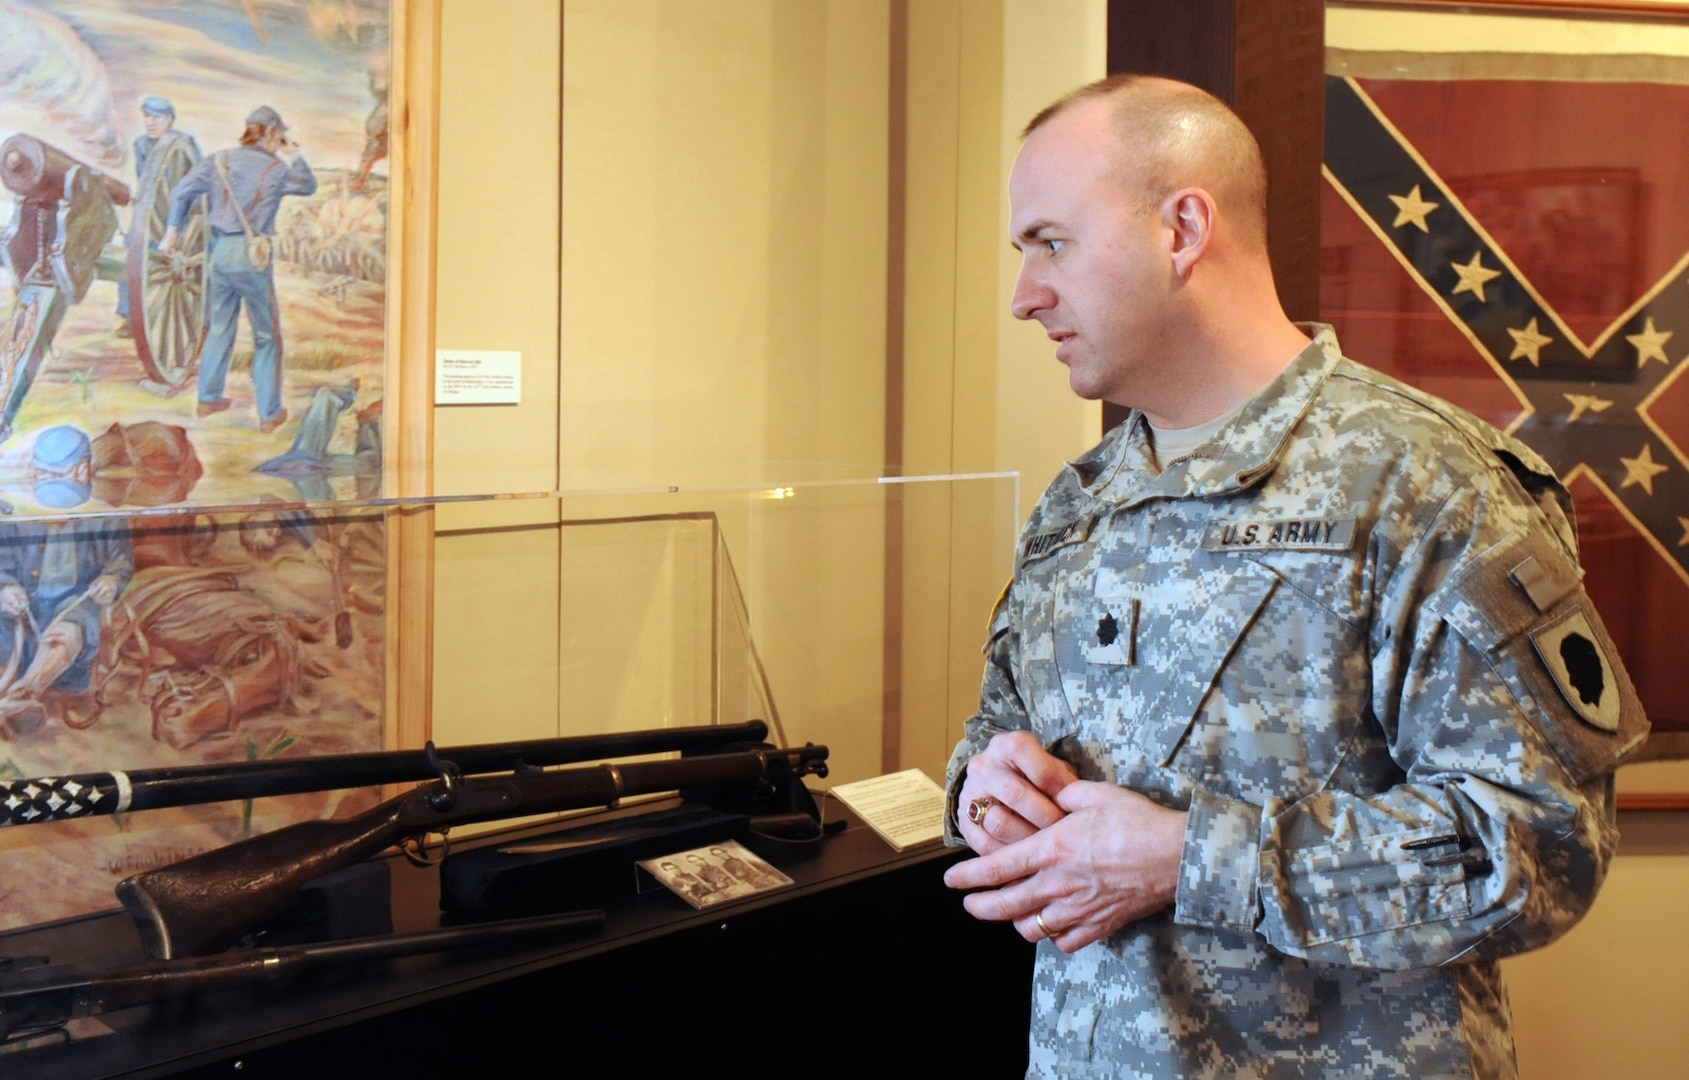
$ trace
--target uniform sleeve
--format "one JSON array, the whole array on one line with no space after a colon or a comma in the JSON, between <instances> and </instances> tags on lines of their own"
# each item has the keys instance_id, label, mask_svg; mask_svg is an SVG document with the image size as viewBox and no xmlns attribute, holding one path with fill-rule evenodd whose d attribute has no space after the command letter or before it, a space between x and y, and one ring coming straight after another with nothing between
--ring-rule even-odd
<instances>
[{"instance_id":1,"label":"uniform sleeve","mask_svg":"<svg viewBox=\"0 0 1689 1080\"><path fill-rule=\"evenodd\" d=\"M1647 723L1614 647L1582 588L1570 536L1558 535L1507 477L1467 486L1440 509L1435 522L1381 579L1371 636L1371 706L1398 780L1373 791L1323 790L1295 800L1258 806L1198 788L1192 800L1174 919L1181 923L1257 933L1281 952L1325 963L1398 969L1505 956L1548 943L1575 923L1593 902L1616 845L1612 771L1646 737Z\"/></svg>"},{"instance_id":2,"label":"uniform sleeve","mask_svg":"<svg viewBox=\"0 0 1689 1080\"><path fill-rule=\"evenodd\" d=\"M946 771L946 809L944 839L948 847L966 847L957 827L957 799L964 780L968 761L983 750L996 734L1014 730L1032 730L1032 724L1015 682L1013 673L1020 640L1013 612L1016 582L1012 581L993 609L985 648L986 663L982 682L980 711L965 721L963 737L954 750Z\"/></svg>"},{"instance_id":3,"label":"uniform sleeve","mask_svg":"<svg viewBox=\"0 0 1689 1080\"><path fill-rule=\"evenodd\" d=\"M302 155L297 155L285 174L280 194L308 196L317 192L318 183L313 171Z\"/></svg>"},{"instance_id":4,"label":"uniform sleeve","mask_svg":"<svg viewBox=\"0 0 1689 1080\"><path fill-rule=\"evenodd\" d=\"M176 184L171 192L171 208L168 223L169 228L179 228L187 222L195 198L210 195L214 174L214 158L206 157L186 173Z\"/></svg>"},{"instance_id":5,"label":"uniform sleeve","mask_svg":"<svg viewBox=\"0 0 1689 1080\"><path fill-rule=\"evenodd\" d=\"M95 556L100 566L100 574L117 577L119 590L126 586L135 569L132 545L128 529L100 527L92 539Z\"/></svg>"}]
</instances>

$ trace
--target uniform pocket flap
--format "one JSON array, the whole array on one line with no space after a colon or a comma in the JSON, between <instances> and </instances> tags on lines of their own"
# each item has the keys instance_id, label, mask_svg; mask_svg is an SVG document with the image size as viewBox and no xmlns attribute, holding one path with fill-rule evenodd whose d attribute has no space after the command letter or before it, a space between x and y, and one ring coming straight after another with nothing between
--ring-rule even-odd
<instances>
[{"instance_id":1,"label":"uniform pocket flap","mask_svg":"<svg viewBox=\"0 0 1689 1080\"><path fill-rule=\"evenodd\" d=\"M1645 715L1612 640L1581 587L1577 565L1548 536L1524 531L1494 546L1473 567L1452 581L1442 618L1464 639L1484 655L1522 710L1530 715L1572 778L1580 783L1614 768L1638 749L1649 731Z\"/></svg>"},{"instance_id":2,"label":"uniform pocket flap","mask_svg":"<svg viewBox=\"0 0 1689 1080\"><path fill-rule=\"evenodd\" d=\"M1280 580L1276 574L1262 565L1247 561L1230 569L1230 580L1183 635L1184 641L1163 671L1159 670L1150 677L1165 683L1147 692L1151 701L1141 726L1141 744L1146 758L1168 766L1189 729L1199 706L1214 683L1222 667Z\"/></svg>"},{"instance_id":3,"label":"uniform pocket flap","mask_svg":"<svg viewBox=\"0 0 1689 1080\"><path fill-rule=\"evenodd\" d=\"M1448 586L1451 598L1441 616L1470 643L1486 652L1493 651L1539 622L1544 616L1580 587L1582 577L1576 565L1548 538L1532 533L1519 533L1493 546Z\"/></svg>"}]
</instances>

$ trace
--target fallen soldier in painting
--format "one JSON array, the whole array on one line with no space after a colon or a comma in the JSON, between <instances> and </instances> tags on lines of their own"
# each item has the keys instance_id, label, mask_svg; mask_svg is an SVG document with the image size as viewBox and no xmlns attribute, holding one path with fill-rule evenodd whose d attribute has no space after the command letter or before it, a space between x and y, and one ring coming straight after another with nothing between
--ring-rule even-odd
<instances>
[{"instance_id":1,"label":"fallen soldier in painting","mask_svg":"<svg viewBox=\"0 0 1689 1080\"><path fill-rule=\"evenodd\" d=\"M95 676L96 686L120 685L150 712L152 737L180 751L209 737L233 733L244 719L269 710L318 712L323 705L308 680L334 679L334 673L309 652L332 641L335 652L346 652L354 642L351 602L358 611L381 611L379 590L367 598L354 587L367 576L380 582L386 563L369 564L366 529L376 529L373 551L380 556L379 525L321 517L279 506L220 523L192 513L149 519L132 534L137 569L120 602L113 609Z\"/></svg>"},{"instance_id":2,"label":"fallen soldier in painting","mask_svg":"<svg viewBox=\"0 0 1689 1080\"><path fill-rule=\"evenodd\" d=\"M342 414L355 403L359 386L356 380L348 385L319 387L291 448L285 453L259 464L254 471L287 477L293 482L302 499L309 502L328 501L335 497L327 478L333 476L354 476L358 478L358 497L372 497L377 494L382 461L380 444L383 401L379 399L356 413L357 427L353 453L335 453L330 450Z\"/></svg>"},{"instance_id":3,"label":"fallen soldier in painting","mask_svg":"<svg viewBox=\"0 0 1689 1080\"><path fill-rule=\"evenodd\" d=\"M0 736L11 737L37 732L53 714L72 727L88 727L98 716L97 702L91 714L81 711L108 613L134 571L127 530L101 521L64 521L0 526L0 662L5 664L0 692ZM34 456L51 467L88 458L88 440L74 429L57 428L38 438ZM81 482L72 475L38 485L37 493L49 501L57 497L74 498Z\"/></svg>"},{"instance_id":4,"label":"fallen soldier in painting","mask_svg":"<svg viewBox=\"0 0 1689 1080\"><path fill-rule=\"evenodd\" d=\"M248 514L240 521L239 542L254 566L266 566L270 573L249 579L250 586L281 612L290 613L303 640L315 642L327 637L327 625L332 625L336 648L344 650L352 645L354 631L346 596L354 585L348 574L352 568L343 558L338 541L349 524L326 517L315 519L306 511L281 509ZM326 612L330 622L317 630L317 615ZM326 556L319 546L319 537L325 540ZM263 496L261 502L272 501L272 497Z\"/></svg>"},{"instance_id":5,"label":"fallen soldier in painting","mask_svg":"<svg viewBox=\"0 0 1689 1080\"><path fill-rule=\"evenodd\" d=\"M114 507L130 506L155 507L183 501L203 474L202 465L184 427L152 421L129 424L114 423L91 443L92 495Z\"/></svg>"}]
</instances>

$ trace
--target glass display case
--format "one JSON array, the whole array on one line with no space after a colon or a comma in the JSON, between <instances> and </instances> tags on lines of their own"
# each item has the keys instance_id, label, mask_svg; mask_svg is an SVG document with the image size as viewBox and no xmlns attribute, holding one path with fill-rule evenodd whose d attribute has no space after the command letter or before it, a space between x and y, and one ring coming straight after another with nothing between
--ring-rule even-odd
<instances>
[{"instance_id":1,"label":"glass display case","mask_svg":"<svg viewBox=\"0 0 1689 1080\"><path fill-rule=\"evenodd\" d=\"M4 619L19 648L5 663L9 728L0 749L6 827L0 828L0 877L7 891L0 955L64 951L65 927L97 926L103 952L68 957L99 971L158 956L127 916L114 912L117 882L304 821L357 816L410 784L301 784L288 794L160 804L155 795L206 767L260 770L416 749L395 709L395 685L420 653L435 694L427 733L447 761L454 747L498 742L765 723L773 747L826 746L828 779L812 788L918 766L937 780L978 689L980 637L994 596L1009 576L1019 491L1012 473L638 490L207 506L30 518L0 526L0 591L15 579L31 604ZM438 883L405 870L384 890L392 920L373 927L406 933L439 927ZM410 641L398 590L407 558L432 557L427 639ZM153 1023L150 1005L40 1034L26 1045L59 1044ZM494 815L495 820L451 831L453 840L556 819ZM405 515L427 517L434 544L420 551L399 539ZM259 924L237 944L263 943L274 928ZM852 843L893 853L867 831ZM29 582L67 577L52 595ZM56 648L72 663L51 671Z\"/></svg>"}]
</instances>

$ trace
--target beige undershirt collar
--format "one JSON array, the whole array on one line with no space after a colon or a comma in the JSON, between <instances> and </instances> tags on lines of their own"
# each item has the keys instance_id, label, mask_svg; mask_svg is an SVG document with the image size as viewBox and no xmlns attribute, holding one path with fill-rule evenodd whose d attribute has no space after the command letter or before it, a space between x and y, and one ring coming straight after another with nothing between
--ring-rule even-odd
<instances>
[{"instance_id":1,"label":"beige undershirt collar","mask_svg":"<svg viewBox=\"0 0 1689 1080\"><path fill-rule=\"evenodd\" d=\"M1247 399L1236 408L1212 420L1193 426L1181 428L1163 428L1155 426L1145 415L1144 420L1148 432L1151 453L1158 472L1163 470L1169 465L1210 442L1223 426L1239 415L1252 399Z\"/></svg>"}]
</instances>

